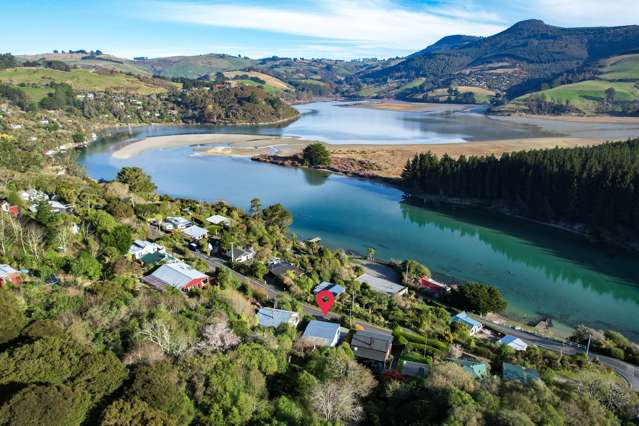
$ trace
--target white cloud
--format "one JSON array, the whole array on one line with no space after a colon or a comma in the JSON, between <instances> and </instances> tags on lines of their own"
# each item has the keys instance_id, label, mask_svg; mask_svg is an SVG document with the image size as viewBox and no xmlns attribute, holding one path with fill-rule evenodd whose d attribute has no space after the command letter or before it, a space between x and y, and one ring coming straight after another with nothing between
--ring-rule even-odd
<instances>
[{"instance_id":1,"label":"white cloud","mask_svg":"<svg viewBox=\"0 0 639 426\"><path fill-rule=\"evenodd\" d=\"M564 26L610 26L639 24L639 0L633 0L533 0L528 3L528 12L532 13L531 17L539 16L549 23Z\"/></svg>"},{"instance_id":2,"label":"white cloud","mask_svg":"<svg viewBox=\"0 0 639 426\"><path fill-rule=\"evenodd\" d=\"M447 35L456 34L489 35L505 29L506 25L493 23L499 20L497 14L481 12L474 14L471 9L423 7L418 10L405 9L390 1L360 0L320 0L313 11L286 8L240 5L221 3L212 4L157 2L151 8L152 17L156 19L222 27L251 29L348 42L357 49L365 51L372 49L403 52L410 52L421 49Z\"/></svg>"}]
</instances>

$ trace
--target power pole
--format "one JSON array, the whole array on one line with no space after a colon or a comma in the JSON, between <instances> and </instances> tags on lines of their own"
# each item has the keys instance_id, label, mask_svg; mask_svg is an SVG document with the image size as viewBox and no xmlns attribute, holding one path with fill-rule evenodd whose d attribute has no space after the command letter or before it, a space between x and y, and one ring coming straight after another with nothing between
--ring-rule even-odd
<instances>
[{"instance_id":1,"label":"power pole","mask_svg":"<svg viewBox=\"0 0 639 426\"><path fill-rule=\"evenodd\" d=\"M589 334L587 345L586 354L588 358L589 356L589 349L591 341L591 334Z\"/></svg>"}]
</instances>

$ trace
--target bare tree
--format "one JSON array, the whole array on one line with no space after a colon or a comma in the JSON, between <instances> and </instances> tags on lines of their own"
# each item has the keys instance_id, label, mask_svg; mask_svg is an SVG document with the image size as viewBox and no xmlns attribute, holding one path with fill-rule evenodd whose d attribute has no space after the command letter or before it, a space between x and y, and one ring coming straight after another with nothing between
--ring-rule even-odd
<instances>
[{"instance_id":1,"label":"bare tree","mask_svg":"<svg viewBox=\"0 0 639 426\"><path fill-rule=\"evenodd\" d=\"M34 224L31 224L26 227L25 232L25 237L26 245L31 255L32 255L36 262L40 262L41 258L42 247L44 238L44 232L41 227Z\"/></svg>"},{"instance_id":2,"label":"bare tree","mask_svg":"<svg viewBox=\"0 0 639 426\"><path fill-rule=\"evenodd\" d=\"M184 339L180 338L177 336L173 335L165 323L159 320L154 320L146 324L139 333L144 339L159 346L164 353L175 356L181 356L187 349L187 345Z\"/></svg>"}]
</instances>

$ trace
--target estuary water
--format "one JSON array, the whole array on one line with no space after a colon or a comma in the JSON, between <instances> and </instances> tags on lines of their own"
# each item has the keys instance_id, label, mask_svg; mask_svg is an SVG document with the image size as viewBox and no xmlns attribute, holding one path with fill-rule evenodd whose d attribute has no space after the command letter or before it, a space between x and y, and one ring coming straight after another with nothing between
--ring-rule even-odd
<instances>
[{"instance_id":1,"label":"estuary water","mask_svg":"<svg viewBox=\"0 0 639 426\"><path fill-rule=\"evenodd\" d=\"M549 227L469 208L425 208L415 206L405 200L405 194L396 188L379 182L307 170L287 168L254 162L247 158L196 156L191 147L151 150L127 159L116 159L110 155L118 146L149 136L188 133L245 133L300 136L336 143L439 143L521 137L559 136L564 131L522 123L513 123L470 113L431 114L342 107L334 103L315 103L296 107L303 113L300 119L285 127L240 128L155 126L115 131L92 144L78 159L92 178L112 179L122 166L140 166L151 176L162 193L211 201L221 200L247 209L251 198L259 197L264 205L281 203L293 213L292 231L302 238L321 237L326 245L363 252L374 246L378 257L389 259L413 258L430 267L436 277L451 282L475 281L493 284L501 289L508 301L507 315L523 320L534 320L544 316L550 316L561 331L582 323L599 328L617 329L635 340L639 340L639 255L592 244L577 236ZM614 132L633 130L614 128Z\"/></svg>"}]
</instances>

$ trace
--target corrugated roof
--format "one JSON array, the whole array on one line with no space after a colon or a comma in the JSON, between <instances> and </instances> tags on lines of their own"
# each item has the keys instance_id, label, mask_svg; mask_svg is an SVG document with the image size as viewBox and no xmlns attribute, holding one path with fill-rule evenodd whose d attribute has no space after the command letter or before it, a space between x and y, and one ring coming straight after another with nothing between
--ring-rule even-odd
<instances>
[{"instance_id":1,"label":"corrugated roof","mask_svg":"<svg viewBox=\"0 0 639 426\"><path fill-rule=\"evenodd\" d=\"M148 282L153 281L153 283L160 283L173 286L180 289L193 280L198 279L207 278L207 276L188 265L182 262L172 263L163 265L144 279Z\"/></svg>"},{"instance_id":2,"label":"corrugated roof","mask_svg":"<svg viewBox=\"0 0 639 426\"><path fill-rule=\"evenodd\" d=\"M0 277L8 276L9 275L18 273L18 271L6 264L0 264Z\"/></svg>"},{"instance_id":3,"label":"corrugated roof","mask_svg":"<svg viewBox=\"0 0 639 426\"><path fill-rule=\"evenodd\" d=\"M527 349L528 345L528 344L519 338L510 335L506 335L497 342L502 345L506 345L514 349L519 351L523 351Z\"/></svg>"},{"instance_id":4,"label":"corrugated roof","mask_svg":"<svg viewBox=\"0 0 639 426\"><path fill-rule=\"evenodd\" d=\"M384 293L390 295L398 294L404 291L406 287L393 282L384 278L371 275L372 274L365 273L356 279L361 283L366 283L372 290Z\"/></svg>"},{"instance_id":5,"label":"corrugated roof","mask_svg":"<svg viewBox=\"0 0 639 426\"><path fill-rule=\"evenodd\" d=\"M294 325L296 325L299 320L299 314L296 312L277 309L271 308L261 308L257 314L259 325L266 327L277 327L283 323L288 323Z\"/></svg>"},{"instance_id":6,"label":"corrugated roof","mask_svg":"<svg viewBox=\"0 0 639 426\"><path fill-rule=\"evenodd\" d=\"M406 361L402 361L402 365L401 372L404 375L414 377L425 377L428 373L429 367L427 364L411 361L404 360Z\"/></svg>"},{"instance_id":7,"label":"corrugated roof","mask_svg":"<svg viewBox=\"0 0 639 426\"><path fill-rule=\"evenodd\" d=\"M456 321L461 322L468 325L468 326L472 328L476 326L482 326L481 322L478 321L472 318L464 311L463 311L451 318L450 323L451 321L451 323Z\"/></svg>"},{"instance_id":8,"label":"corrugated roof","mask_svg":"<svg viewBox=\"0 0 639 426\"><path fill-rule=\"evenodd\" d=\"M205 229L196 225L193 225L183 230L182 229L182 233L191 238L196 239L200 239L208 235L208 231Z\"/></svg>"},{"instance_id":9,"label":"corrugated roof","mask_svg":"<svg viewBox=\"0 0 639 426\"><path fill-rule=\"evenodd\" d=\"M339 337L340 324L315 320L311 320L307 326L303 334L302 338L314 343L329 346L335 346Z\"/></svg>"},{"instance_id":10,"label":"corrugated roof","mask_svg":"<svg viewBox=\"0 0 639 426\"><path fill-rule=\"evenodd\" d=\"M217 225L222 223L226 225L230 225L231 223L231 219L227 217L220 215L213 215L206 219L209 223L211 223Z\"/></svg>"},{"instance_id":11,"label":"corrugated roof","mask_svg":"<svg viewBox=\"0 0 639 426\"><path fill-rule=\"evenodd\" d=\"M337 284L332 283L323 281L325 282L322 282L314 288L313 293L316 294L324 290L328 290L336 296L338 296L345 292L346 290L345 288Z\"/></svg>"},{"instance_id":12,"label":"corrugated roof","mask_svg":"<svg viewBox=\"0 0 639 426\"><path fill-rule=\"evenodd\" d=\"M392 346L393 338L392 334L386 334L365 330L357 331L354 335L351 342L351 346L356 346L370 349L378 351L385 352Z\"/></svg>"},{"instance_id":13,"label":"corrugated roof","mask_svg":"<svg viewBox=\"0 0 639 426\"><path fill-rule=\"evenodd\" d=\"M535 369L529 368L525 368L521 366L504 362L502 365L502 378L505 380L516 380L527 385L535 380L540 378L539 372Z\"/></svg>"}]
</instances>

